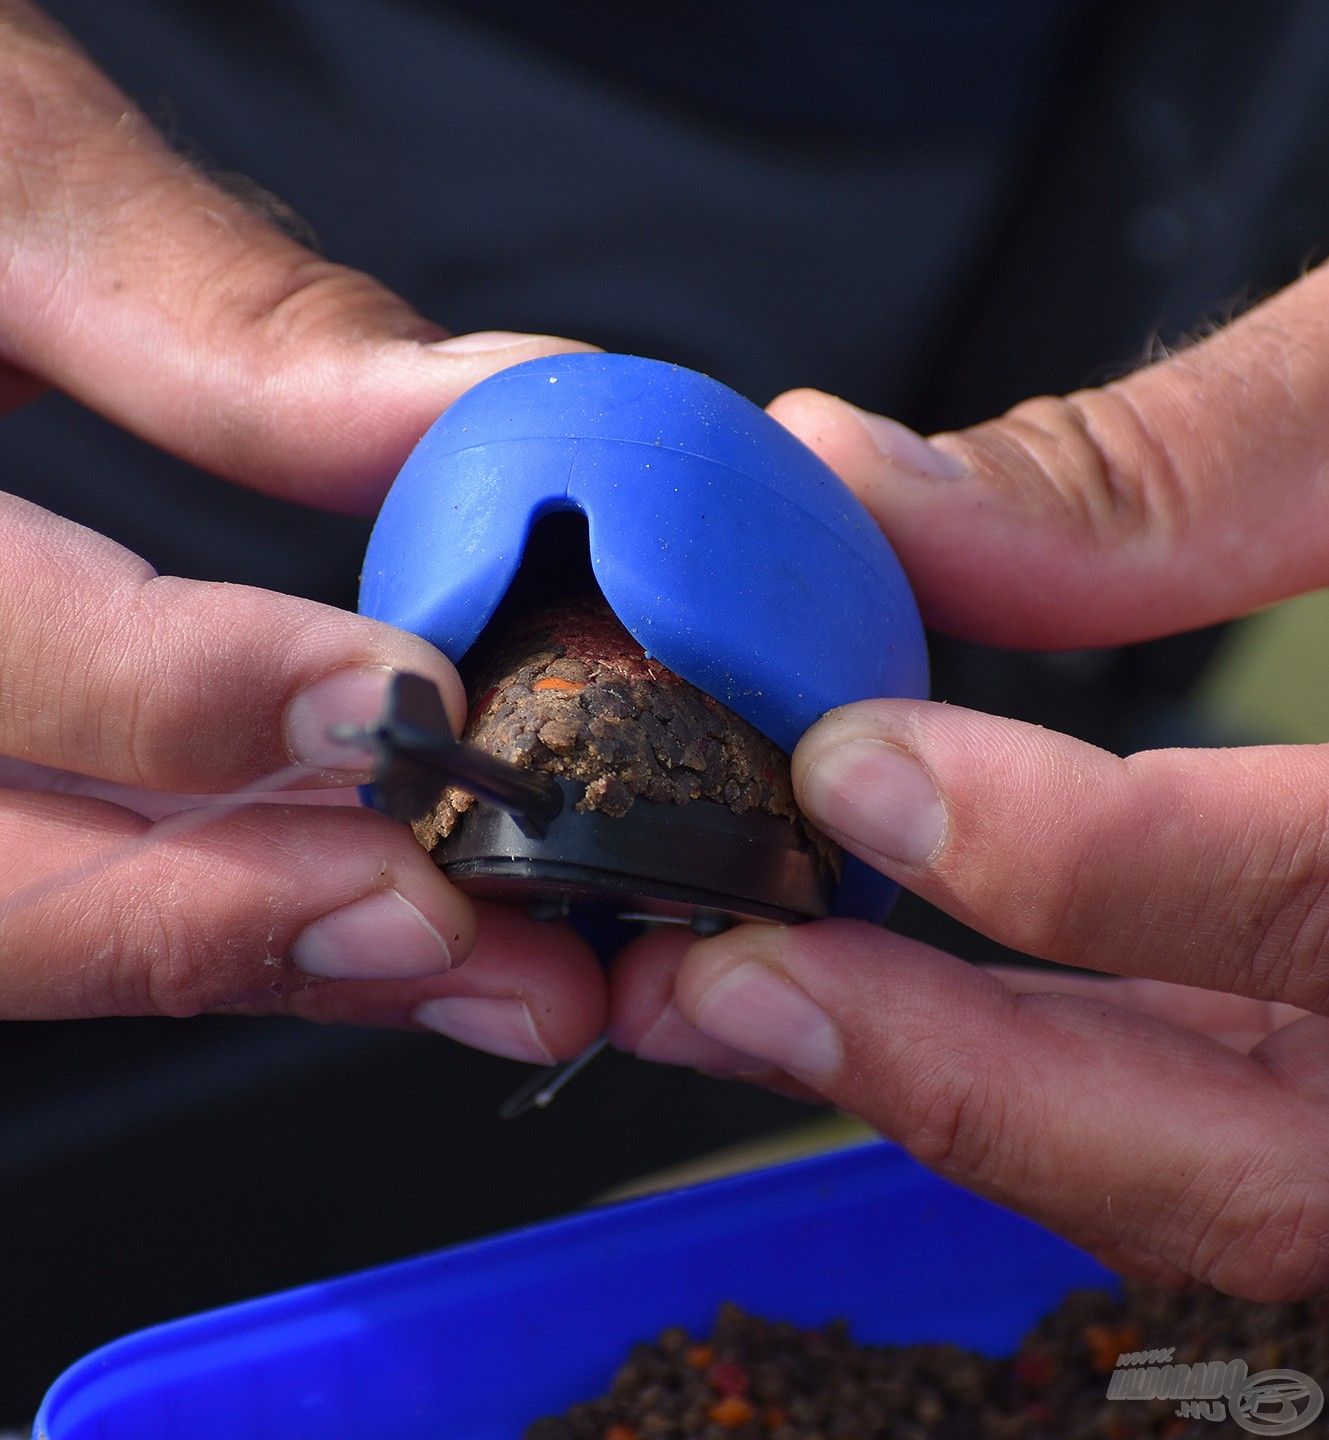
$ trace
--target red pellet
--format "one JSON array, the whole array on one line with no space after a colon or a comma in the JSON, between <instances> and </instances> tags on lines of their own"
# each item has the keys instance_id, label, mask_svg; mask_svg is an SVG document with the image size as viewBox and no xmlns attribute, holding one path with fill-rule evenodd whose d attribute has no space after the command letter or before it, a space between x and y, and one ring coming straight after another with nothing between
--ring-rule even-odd
<instances>
[{"instance_id":1,"label":"red pellet","mask_svg":"<svg viewBox=\"0 0 1329 1440\"><path fill-rule=\"evenodd\" d=\"M1037 1350L1027 1350L1018 1355L1012 1363L1012 1373L1017 1382L1026 1389L1035 1390L1045 1389L1057 1376L1059 1368L1053 1358L1045 1352Z\"/></svg>"},{"instance_id":2,"label":"red pellet","mask_svg":"<svg viewBox=\"0 0 1329 1440\"><path fill-rule=\"evenodd\" d=\"M1106 1374L1124 1351L1142 1365L1148 1352L1174 1349L1180 1364L1241 1355L1253 1367L1293 1369L1329 1384L1329 1296L1283 1305L1258 1305L1200 1290L1178 1295L1129 1284L1121 1294L1078 1291L1037 1324L1016 1356L1003 1361L942 1344L859 1344L841 1323L811 1329L747 1315L733 1306L722 1306L707 1342L694 1342L678 1326L664 1332L657 1343L634 1345L606 1395L528 1426L524 1440L813 1440L1135 1440L1200 1440L1232 1429L1178 1417L1175 1401L1108 1400ZM1321 1425L1298 1433L1321 1436Z\"/></svg>"},{"instance_id":3,"label":"red pellet","mask_svg":"<svg viewBox=\"0 0 1329 1440\"><path fill-rule=\"evenodd\" d=\"M715 1362L707 1372L707 1377L711 1385L723 1396L743 1395L747 1390L749 1385L749 1376L743 1368L732 1360L724 1359Z\"/></svg>"}]
</instances>

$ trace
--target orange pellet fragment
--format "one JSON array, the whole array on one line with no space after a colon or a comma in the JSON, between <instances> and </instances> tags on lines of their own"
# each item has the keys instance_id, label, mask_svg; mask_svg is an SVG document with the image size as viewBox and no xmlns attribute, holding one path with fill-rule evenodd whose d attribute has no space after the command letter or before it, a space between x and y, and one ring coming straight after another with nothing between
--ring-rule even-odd
<instances>
[{"instance_id":1,"label":"orange pellet fragment","mask_svg":"<svg viewBox=\"0 0 1329 1440\"><path fill-rule=\"evenodd\" d=\"M726 1429L736 1429L748 1423L752 1418L754 1412L751 1404L740 1396L727 1396L712 1407L708 1413L711 1420Z\"/></svg>"},{"instance_id":2,"label":"orange pellet fragment","mask_svg":"<svg viewBox=\"0 0 1329 1440\"><path fill-rule=\"evenodd\" d=\"M621 1423L614 1423L609 1426L604 1435L604 1440L638 1440L638 1432L631 1426Z\"/></svg>"},{"instance_id":3,"label":"orange pellet fragment","mask_svg":"<svg viewBox=\"0 0 1329 1440\"><path fill-rule=\"evenodd\" d=\"M556 691L561 693L574 694L579 693L585 688L584 684L579 683L559 677L547 676L535 681L531 687L533 691Z\"/></svg>"},{"instance_id":4,"label":"orange pellet fragment","mask_svg":"<svg viewBox=\"0 0 1329 1440\"><path fill-rule=\"evenodd\" d=\"M1092 1367L1100 1373L1108 1373L1114 1370L1119 1354L1142 1349L1142 1338L1137 1327L1129 1325L1116 1326L1100 1325L1089 1325L1084 1332L1084 1339L1089 1350Z\"/></svg>"},{"instance_id":5,"label":"orange pellet fragment","mask_svg":"<svg viewBox=\"0 0 1329 1440\"><path fill-rule=\"evenodd\" d=\"M712 1347L708 1345L701 1344L692 1346L687 1350L685 1358L689 1366L699 1369L708 1369L714 1361L714 1353Z\"/></svg>"}]
</instances>

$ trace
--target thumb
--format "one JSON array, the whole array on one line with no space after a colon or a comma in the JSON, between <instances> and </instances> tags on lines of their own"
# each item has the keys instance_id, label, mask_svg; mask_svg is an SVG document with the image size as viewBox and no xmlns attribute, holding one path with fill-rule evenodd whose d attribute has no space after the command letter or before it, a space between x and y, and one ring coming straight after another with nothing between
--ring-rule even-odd
<instances>
[{"instance_id":1,"label":"thumb","mask_svg":"<svg viewBox=\"0 0 1329 1440\"><path fill-rule=\"evenodd\" d=\"M902 426L818 392L796 391L777 398L770 411L841 474L878 519L896 548L932 627L969 639L1013 647L1062 648L1123 643L1217 622L1329 582L1329 488L1322 484L1329 444L1329 271L1322 266L1210 338L1104 388L1026 402L998 419L927 442Z\"/></svg>"},{"instance_id":2,"label":"thumb","mask_svg":"<svg viewBox=\"0 0 1329 1440\"><path fill-rule=\"evenodd\" d=\"M139 111L60 30L22 0L0 3L0 154L0 403L26 398L33 379L58 387L155 444L233 481L340 511L371 511L415 440L454 398L496 370L545 354L588 347L556 338L495 332L452 338L370 277L315 255L171 151Z\"/></svg>"}]
</instances>

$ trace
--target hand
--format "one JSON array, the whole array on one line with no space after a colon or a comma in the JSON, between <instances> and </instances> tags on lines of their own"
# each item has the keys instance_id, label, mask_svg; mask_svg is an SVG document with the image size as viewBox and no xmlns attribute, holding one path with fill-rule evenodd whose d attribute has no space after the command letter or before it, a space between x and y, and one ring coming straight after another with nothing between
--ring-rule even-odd
<instances>
[{"instance_id":1,"label":"hand","mask_svg":"<svg viewBox=\"0 0 1329 1440\"><path fill-rule=\"evenodd\" d=\"M589 347L550 337L491 332L453 338L367 276L312 254L251 208L219 189L168 148L131 101L89 62L69 37L24 0L0 0L0 412L53 384L156 445L238 483L328 509L371 514L412 445L452 399L492 372L537 356Z\"/></svg>"},{"instance_id":2,"label":"hand","mask_svg":"<svg viewBox=\"0 0 1329 1440\"><path fill-rule=\"evenodd\" d=\"M1122 1269L1165 1283L1195 1279L1256 1300L1290 1299L1329 1288L1329 752L1322 746L1152 752L1121 759L1040 728L936 704L883 701L849 706L815 725L795 753L795 783L804 811L851 852L986 935L1036 956L1123 978L982 970L872 927L838 921L791 929L750 926L688 948L680 938L654 937L623 957L615 977L612 1034L647 1056L790 1084L859 1113L938 1171L1038 1218ZM808 391L781 397L772 411L847 478L891 535L931 624L963 637L1017 647L1101 646L1219 621L1329 581L1329 273L1318 270L1213 338L1102 390L1027 403L998 420L929 444L893 423Z\"/></svg>"},{"instance_id":3,"label":"hand","mask_svg":"<svg viewBox=\"0 0 1329 1440\"><path fill-rule=\"evenodd\" d=\"M0 855L0 1016L33 1017L190 1013L223 1007L292 1011L322 1018L430 1025L499 1052L537 1060L576 1052L602 1025L600 969L572 933L493 908L477 917L401 827L347 805L216 804L207 797L283 784L315 788L304 798L352 800L358 757L328 750L326 728L375 713L391 667L416 670L440 683L458 720L464 703L453 668L425 642L330 608L252 589L163 578L114 543L11 497L0 497L0 755ZM0 0L0 411L54 384L156 444L242 484L333 509L371 511L414 441L452 399L487 374L528 357L584 347L548 337L492 334L451 339L369 278L318 258L187 166L62 32L22 0Z\"/></svg>"}]
</instances>

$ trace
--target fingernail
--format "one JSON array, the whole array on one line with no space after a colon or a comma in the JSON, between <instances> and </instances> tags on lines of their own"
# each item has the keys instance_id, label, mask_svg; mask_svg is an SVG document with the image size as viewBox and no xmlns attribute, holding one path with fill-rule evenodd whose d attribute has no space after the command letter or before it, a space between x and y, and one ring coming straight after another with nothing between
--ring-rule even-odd
<instances>
[{"instance_id":1,"label":"fingernail","mask_svg":"<svg viewBox=\"0 0 1329 1440\"><path fill-rule=\"evenodd\" d=\"M959 479L970 473L968 465L956 455L940 448L897 421L851 406L878 452L893 465L930 478Z\"/></svg>"},{"instance_id":2,"label":"fingernail","mask_svg":"<svg viewBox=\"0 0 1329 1440\"><path fill-rule=\"evenodd\" d=\"M718 1075L733 1075L763 1071L769 1068L762 1062L704 1034L686 1021L671 1000L634 1048L637 1055L646 1060L692 1068Z\"/></svg>"},{"instance_id":3,"label":"fingernail","mask_svg":"<svg viewBox=\"0 0 1329 1440\"><path fill-rule=\"evenodd\" d=\"M785 1072L815 1080L827 1079L839 1069L843 1053L838 1033L827 1015L799 988L764 965L749 960L724 975L702 995L695 1008L696 1024L706 1035Z\"/></svg>"},{"instance_id":4,"label":"fingernail","mask_svg":"<svg viewBox=\"0 0 1329 1440\"><path fill-rule=\"evenodd\" d=\"M464 334L433 343L429 348L446 353L475 353L508 349L537 342L541 337L517 332L491 331L481 331Z\"/></svg>"},{"instance_id":5,"label":"fingernail","mask_svg":"<svg viewBox=\"0 0 1329 1440\"><path fill-rule=\"evenodd\" d=\"M421 1002L411 1014L415 1023L469 1046L506 1058L533 1063L550 1064L555 1059L540 1037L528 1006L517 998L466 997L454 996L437 998Z\"/></svg>"},{"instance_id":6,"label":"fingernail","mask_svg":"<svg viewBox=\"0 0 1329 1440\"><path fill-rule=\"evenodd\" d=\"M359 899L313 922L300 933L291 950L291 961L303 972L328 978L403 979L434 975L450 969L453 959L445 939L415 906L393 889Z\"/></svg>"},{"instance_id":7,"label":"fingernail","mask_svg":"<svg viewBox=\"0 0 1329 1440\"><path fill-rule=\"evenodd\" d=\"M923 865L942 846L948 817L936 786L922 765L900 747L877 739L855 739L836 744L815 760L805 775L800 790L800 801L809 819L839 838L903 865Z\"/></svg>"},{"instance_id":8,"label":"fingernail","mask_svg":"<svg viewBox=\"0 0 1329 1440\"><path fill-rule=\"evenodd\" d=\"M333 770L369 774L374 760L367 750L330 739L330 731L337 726L367 727L381 716L392 671L386 666L359 666L340 669L301 690L288 705L284 722L286 742L293 761L320 770Z\"/></svg>"}]
</instances>

